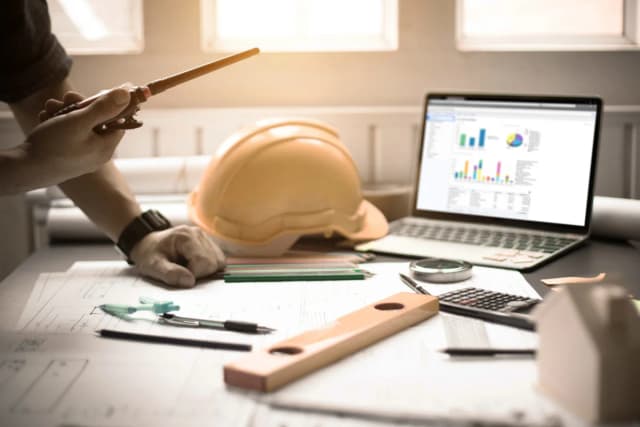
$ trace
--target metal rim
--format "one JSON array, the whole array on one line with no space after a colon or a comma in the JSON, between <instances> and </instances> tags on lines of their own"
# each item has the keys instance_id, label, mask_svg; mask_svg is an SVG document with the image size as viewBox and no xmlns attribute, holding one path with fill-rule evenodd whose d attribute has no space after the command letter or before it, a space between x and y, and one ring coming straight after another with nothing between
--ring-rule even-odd
<instances>
[{"instance_id":1,"label":"metal rim","mask_svg":"<svg viewBox=\"0 0 640 427\"><path fill-rule=\"evenodd\" d=\"M453 260L433 258L427 258L410 262L410 270L413 276L420 280L437 283L447 283L460 281L468 279L472 274L472 265L466 261L458 260Z\"/></svg>"}]
</instances>

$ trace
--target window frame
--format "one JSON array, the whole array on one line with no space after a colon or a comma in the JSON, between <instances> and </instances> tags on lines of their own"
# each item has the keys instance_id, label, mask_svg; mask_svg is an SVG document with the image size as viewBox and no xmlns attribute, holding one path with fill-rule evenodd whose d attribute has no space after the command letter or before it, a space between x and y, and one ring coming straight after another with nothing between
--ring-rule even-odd
<instances>
[{"instance_id":1,"label":"window frame","mask_svg":"<svg viewBox=\"0 0 640 427\"><path fill-rule=\"evenodd\" d=\"M398 16L398 0L382 0L384 10L382 34L369 37L353 36L337 37L333 38L327 37L320 41L314 41L310 38L303 41L310 44L303 46L299 36L294 42L289 37L256 43L263 52L279 52L294 53L317 52L343 52L366 51L393 51L398 49L398 35L399 31ZM251 43L246 40L222 40L216 35L217 0L200 0L201 36L201 49L206 53L219 52L232 52L244 49ZM359 45L348 46L349 40Z\"/></svg>"},{"instance_id":2,"label":"window frame","mask_svg":"<svg viewBox=\"0 0 640 427\"><path fill-rule=\"evenodd\" d=\"M463 33L463 26L464 22L463 9L464 0L456 0L455 22L456 42L457 49L461 51L627 51L640 50L640 13L639 0L623 0L623 34L617 36L591 35L567 35L561 36L557 35L487 36L470 36Z\"/></svg>"}]
</instances>

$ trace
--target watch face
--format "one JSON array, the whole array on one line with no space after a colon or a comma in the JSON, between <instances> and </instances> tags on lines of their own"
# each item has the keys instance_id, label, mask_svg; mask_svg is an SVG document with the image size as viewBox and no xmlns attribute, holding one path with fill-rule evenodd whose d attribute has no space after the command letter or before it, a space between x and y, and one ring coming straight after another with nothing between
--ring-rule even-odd
<instances>
[{"instance_id":1,"label":"watch face","mask_svg":"<svg viewBox=\"0 0 640 427\"><path fill-rule=\"evenodd\" d=\"M171 227L171 222L159 212L155 210L149 210L141 214L146 223L154 230L163 230Z\"/></svg>"}]
</instances>

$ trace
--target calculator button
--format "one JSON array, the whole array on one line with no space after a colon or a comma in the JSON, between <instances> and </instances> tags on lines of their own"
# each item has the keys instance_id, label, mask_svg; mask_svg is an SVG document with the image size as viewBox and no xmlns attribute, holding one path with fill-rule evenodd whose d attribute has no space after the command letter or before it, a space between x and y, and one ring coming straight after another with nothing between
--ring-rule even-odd
<instances>
[{"instance_id":1,"label":"calculator button","mask_svg":"<svg viewBox=\"0 0 640 427\"><path fill-rule=\"evenodd\" d=\"M527 301L513 301L508 304L505 308L505 310L511 311L515 311L519 309L528 307L534 303L535 303L535 300L531 300Z\"/></svg>"}]
</instances>

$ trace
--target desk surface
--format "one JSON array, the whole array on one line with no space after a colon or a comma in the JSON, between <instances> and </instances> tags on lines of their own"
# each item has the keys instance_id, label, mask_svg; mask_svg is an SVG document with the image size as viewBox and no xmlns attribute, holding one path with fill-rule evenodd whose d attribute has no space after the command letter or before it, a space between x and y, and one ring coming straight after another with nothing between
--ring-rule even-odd
<instances>
[{"instance_id":1,"label":"desk surface","mask_svg":"<svg viewBox=\"0 0 640 427\"><path fill-rule=\"evenodd\" d=\"M591 276L604 272L608 273L616 282L623 285L636 297L640 299L640 245L619 241L589 240L582 246L557 259L533 271L524 273L526 279L542 296L549 291L539 279L566 276ZM66 271L75 261L104 260L117 260L122 258L111 244L77 244L60 244L42 248L33 254L3 281L0 284L0 291L5 297L0 299L0 321L2 325L13 325L18 319L39 274L45 272ZM406 258L379 256L378 261L406 261Z\"/></svg>"},{"instance_id":2,"label":"desk surface","mask_svg":"<svg viewBox=\"0 0 640 427\"><path fill-rule=\"evenodd\" d=\"M66 271L75 261L104 260L117 260L121 257L110 244L66 244L43 248L32 255L8 277L0 283L0 322L0 328L11 328L17 321L39 274L45 272ZM534 271L525 274L525 278L543 295L547 291L540 282L541 278L575 275L593 275L603 271L617 275L617 282L626 286L636 297L640 295L640 249L636 246L626 243L594 240L566 255ZM298 415L287 412L284 419L297 425L312 425L308 423L296 422L309 418L303 412ZM325 425L348 425L334 423L341 420L345 422L347 418L331 418ZM379 257L379 261L406 261L405 259L394 257ZM355 423L359 426L368 425L364 423Z\"/></svg>"}]
</instances>

